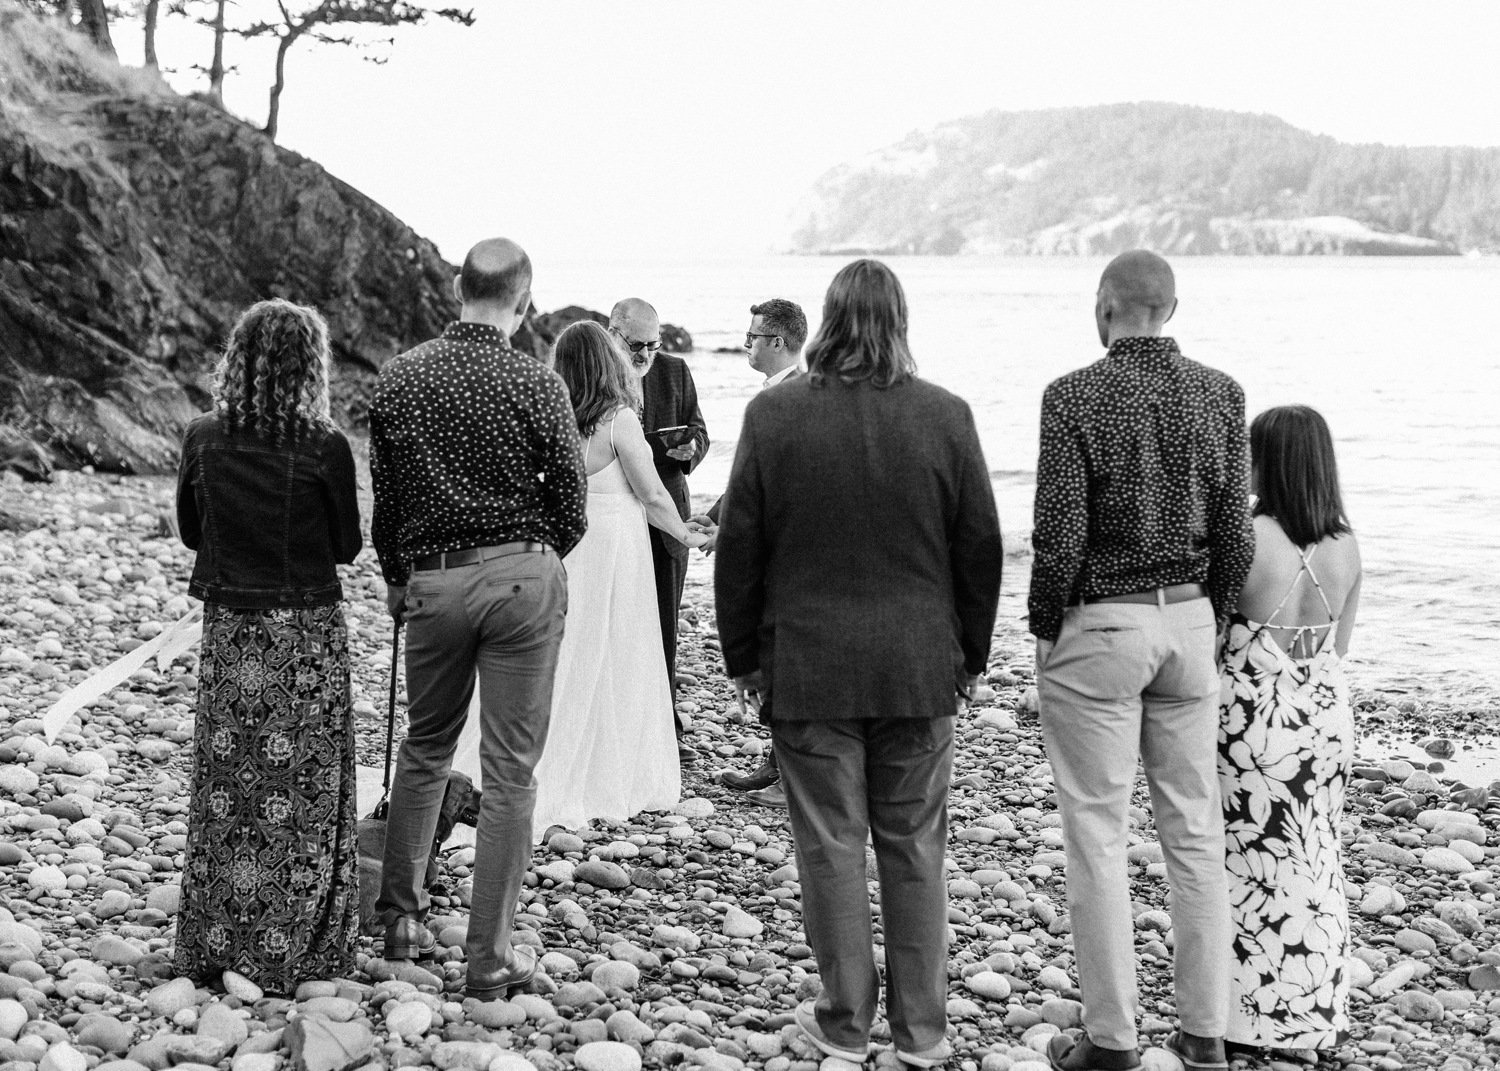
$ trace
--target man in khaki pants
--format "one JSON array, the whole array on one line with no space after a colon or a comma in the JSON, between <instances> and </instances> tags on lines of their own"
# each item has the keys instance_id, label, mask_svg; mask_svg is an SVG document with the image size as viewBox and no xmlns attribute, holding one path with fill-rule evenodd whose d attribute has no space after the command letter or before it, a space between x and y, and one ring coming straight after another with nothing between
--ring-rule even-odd
<instances>
[{"instance_id":1,"label":"man in khaki pants","mask_svg":"<svg viewBox=\"0 0 1500 1071\"><path fill-rule=\"evenodd\" d=\"M1106 357L1053 382L1044 393L1033 539L1035 556L1030 591L1030 629L1036 636L1042 726L1058 794L1068 859L1067 883L1085 1029L1082 1038L1054 1037L1048 1055L1057 1071L1121 1071L1138 1066L1134 937L1126 862L1127 814L1138 756L1144 765L1169 878L1175 943L1175 990L1181 1027L1166 1042L1191 1071L1223 1069L1228 993L1229 924L1222 821L1216 767L1218 678L1215 662L1216 625L1232 610L1253 556L1243 392L1230 377L1188 359L1160 331L1176 309L1175 282L1170 266L1157 255L1138 250L1116 257L1102 273L1095 316Z\"/></svg>"}]
</instances>

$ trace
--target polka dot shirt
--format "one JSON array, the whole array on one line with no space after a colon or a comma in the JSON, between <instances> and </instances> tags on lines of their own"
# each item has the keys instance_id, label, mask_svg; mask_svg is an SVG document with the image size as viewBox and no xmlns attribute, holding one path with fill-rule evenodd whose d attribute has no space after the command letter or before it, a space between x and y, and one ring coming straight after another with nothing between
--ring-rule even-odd
<instances>
[{"instance_id":1,"label":"polka dot shirt","mask_svg":"<svg viewBox=\"0 0 1500 1071\"><path fill-rule=\"evenodd\" d=\"M1253 558L1253 533L1248 506L1248 449L1243 391L1231 377L1185 358L1171 338L1134 337L1116 340L1102 360L1055 380L1044 392L1033 533L1034 556L1029 600L1030 630L1041 639L1056 640L1066 607L1085 598L1132 593L1183 583L1205 583L1220 619L1232 610Z\"/></svg>"},{"instance_id":2,"label":"polka dot shirt","mask_svg":"<svg viewBox=\"0 0 1500 1071\"><path fill-rule=\"evenodd\" d=\"M406 584L412 561L434 553L527 540L542 541L564 556L585 532L586 479L572 407L566 387L555 373L513 349L498 328L470 322L451 323L441 336L392 359L381 371L371 408L371 465L374 494L372 538L387 583Z\"/></svg>"}]
</instances>

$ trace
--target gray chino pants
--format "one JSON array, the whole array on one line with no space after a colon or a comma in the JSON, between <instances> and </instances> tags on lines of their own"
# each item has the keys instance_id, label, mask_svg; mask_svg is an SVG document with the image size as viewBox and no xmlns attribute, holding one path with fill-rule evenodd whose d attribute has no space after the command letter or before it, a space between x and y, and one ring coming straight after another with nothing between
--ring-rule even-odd
<instances>
[{"instance_id":1,"label":"gray chino pants","mask_svg":"<svg viewBox=\"0 0 1500 1071\"><path fill-rule=\"evenodd\" d=\"M818 1024L834 1044L858 1049L867 1044L881 989L875 962L865 851L867 836L873 841L880 881L881 916L886 958L886 1001L893 1042L901 1052L918 1052L939 1044L946 1032L948 902L944 866L947 835L947 799L952 766L954 717L784 722L772 717L772 738L788 802L798 864L804 929L816 957L824 989L817 1006Z\"/></svg>"},{"instance_id":2,"label":"gray chino pants","mask_svg":"<svg viewBox=\"0 0 1500 1071\"><path fill-rule=\"evenodd\" d=\"M482 806L478 821L467 951L470 971L490 972L511 962L510 937L519 890L529 864L536 785L533 772L547 738L555 672L567 605L566 575L557 554L550 550L513 554L458 568L413 572L407 594L407 670L409 730L399 752L390 802L381 893L375 908L385 916L424 916L430 905L423 879L449 771L478 677L480 693Z\"/></svg>"},{"instance_id":3,"label":"gray chino pants","mask_svg":"<svg viewBox=\"0 0 1500 1071\"><path fill-rule=\"evenodd\" d=\"M1068 608L1057 644L1039 674L1042 729L1058 795L1067 858L1066 879L1085 1028L1093 1042L1113 1050L1137 1047L1137 964L1126 857L1128 810L1140 756L1151 793L1154 819L1170 883L1169 906L1174 936L1174 988L1181 1027L1196 1036L1223 1037L1228 1010L1230 932L1223 821L1217 771L1219 679L1214 659L1215 621L1207 598L1162 606L1101 603Z\"/></svg>"}]
</instances>

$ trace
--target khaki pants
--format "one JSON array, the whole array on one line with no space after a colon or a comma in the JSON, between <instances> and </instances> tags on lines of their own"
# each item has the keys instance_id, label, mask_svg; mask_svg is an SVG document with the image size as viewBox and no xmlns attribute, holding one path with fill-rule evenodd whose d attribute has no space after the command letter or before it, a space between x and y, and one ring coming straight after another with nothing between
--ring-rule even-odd
<instances>
[{"instance_id":1,"label":"khaki pants","mask_svg":"<svg viewBox=\"0 0 1500 1071\"><path fill-rule=\"evenodd\" d=\"M1170 907L1174 936L1174 985L1181 1027L1196 1036L1223 1036L1228 1007L1229 919L1222 816L1217 775L1218 677L1214 659L1215 621L1207 598L1166 605L1099 603L1068 608L1059 638L1039 677L1042 728L1057 790L1067 854L1067 888L1086 1031L1095 1043L1115 1050L1136 1048L1137 985L1134 934L1126 856L1127 814L1139 756L1143 763L1171 888Z\"/></svg>"},{"instance_id":2,"label":"khaki pants","mask_svg":"<svg viewBox=\"0 0 1500 1071\"><path fill-rule=\"evenodd\" d=\"M509 962L511 929L520 887L529 864L536 783L533 774L548 734L554 678L567 604L566 576L557 554L550 550L502 556L464 567L413 572L406 599L409 729L399 753L390 799L382 887L375 909L388 919L395 915L425 916L430 902L423 881L448 775L478 676L480 691L480 753L482 800L478 823L467 951L470 972L491 972Z\"/></svg>"},{"instance_id":3,"label":"khaki pants","mask_svg":"<svg viewBox=\"0 0 1500 1071\"><path fill-rule=\"evenodd\" d=\"M942 1042L946 1029L948 902L944 867L947 833L947 798L952 765L954 718L889 718L861 720L786 721L772 718L772 737L788 802L800 878L804 929L817 961L824 991L817 1004L818 1023L833 1044L858 1049L867 1044L881 989L875 963L865 849L867 838L873 842L880 882L881 915L886 957L886 1004L892 1039L900 1052L918 1052Z\"/></svg>"}]
</instances>

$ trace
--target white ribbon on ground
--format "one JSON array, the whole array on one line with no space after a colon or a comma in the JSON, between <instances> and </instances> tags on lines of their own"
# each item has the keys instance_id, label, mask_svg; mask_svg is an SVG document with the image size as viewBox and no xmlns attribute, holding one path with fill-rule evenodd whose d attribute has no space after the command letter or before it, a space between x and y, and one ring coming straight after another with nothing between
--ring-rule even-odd
<instances>
[{"instance_id":1,"label":"white ribbon on ground","mask_svg":"<svg viewBox=\"0 0 1500 1071\"><path fill-rule=\"evenodd\" d=\"M189 612L154 637L99 670L69 690L52 705L42 717L45 739L49 744L54 742L73 714L112 691L153 658L157 659L159 669L164 670L179 656L200 642L201 636L202 608L195 605Z\"/></svg>"}]
</instances>

